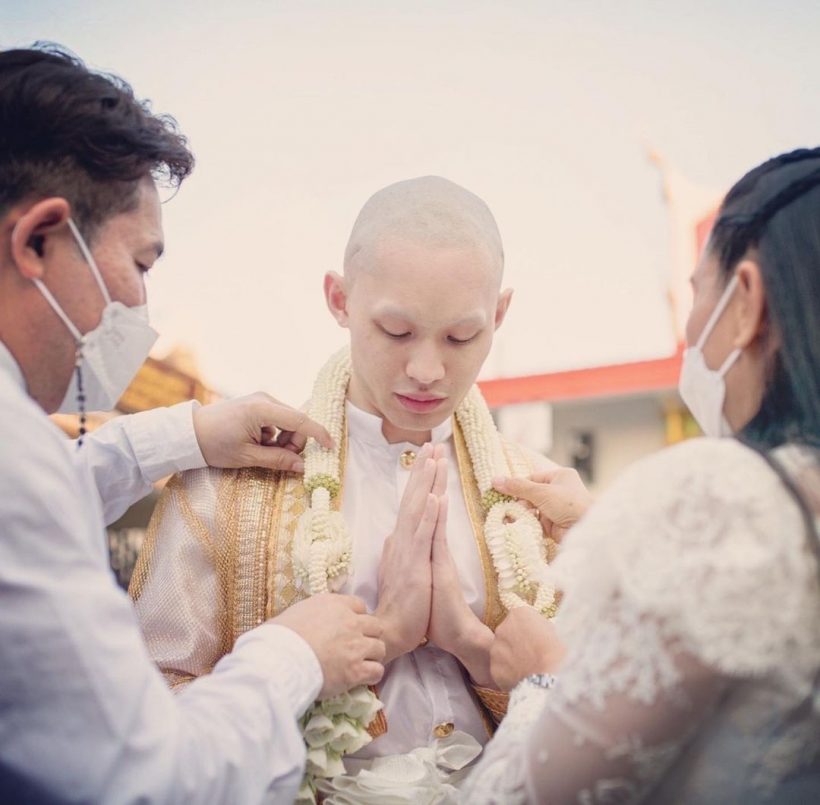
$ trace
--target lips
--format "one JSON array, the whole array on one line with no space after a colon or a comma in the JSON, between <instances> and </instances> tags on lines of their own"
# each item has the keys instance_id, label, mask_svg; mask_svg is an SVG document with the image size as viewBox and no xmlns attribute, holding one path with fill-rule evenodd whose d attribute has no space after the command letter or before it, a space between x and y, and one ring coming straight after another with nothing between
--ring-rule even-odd
<instances>
[{"instance_id":1,"label":"lips","mask_svg":"<svg viewBox=\"0 0 820 805\"><path fill-rule=\"evenodd\" d=\"M415 413L427 413L433 411L444 403L446 397L437 397L423 394L405 395L396 393L395 397L404 408Z\"/></svg>"}]
</instances>

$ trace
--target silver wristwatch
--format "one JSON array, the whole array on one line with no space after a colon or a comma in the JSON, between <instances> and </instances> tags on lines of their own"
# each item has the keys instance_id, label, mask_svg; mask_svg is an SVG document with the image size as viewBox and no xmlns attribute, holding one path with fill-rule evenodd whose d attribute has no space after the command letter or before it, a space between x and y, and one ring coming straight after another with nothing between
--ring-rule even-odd
<instances>
[{"instance_id":1,"label":"silver wristwatch","mask_svg":"<svg viewBox=\"0 0 820 805\"><path fill-rule=\"evenodd\" d=\"M548 673L530 674L522 680L533 686L546 689L550 689L555 686L557 681L556 677Z\"/></svg>"}]
</instances>

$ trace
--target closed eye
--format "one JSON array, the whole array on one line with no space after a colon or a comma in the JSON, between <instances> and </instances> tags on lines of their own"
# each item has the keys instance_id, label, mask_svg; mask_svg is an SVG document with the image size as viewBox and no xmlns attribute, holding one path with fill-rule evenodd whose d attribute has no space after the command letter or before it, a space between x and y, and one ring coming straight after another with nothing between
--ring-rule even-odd
<instances>
[{"instance_id":1,"label":"closed eye","mask_svg":"<svg viewBox=\"0 0 820 805\"><path fill-rule=\"evenodd\" d=\"M381 328L382 332L389 337L393 339L398 340L405 338L411 334L408 330L408 332L395 333L388 330L384 328Z\"/></svg>"},{"instance_id":2,"label":"closed eye","mask_svg":"<svg viewBox=\"0 0 820 805\"><path fill-rule=\"evenodd\" d=\"M464 345L468 344L476 339L478 334L465 339L459 339L452 336L448 336L448 341L455 345Z\"/></svg>"}]
</instances>

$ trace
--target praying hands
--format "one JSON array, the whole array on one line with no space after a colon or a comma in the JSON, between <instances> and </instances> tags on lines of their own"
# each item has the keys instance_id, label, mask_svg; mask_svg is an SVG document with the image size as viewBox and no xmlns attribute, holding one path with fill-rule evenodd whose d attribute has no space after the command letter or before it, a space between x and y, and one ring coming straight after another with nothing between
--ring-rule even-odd
<instances>
[{"instance_id":1,"label":"praying hands","mask_svg":"<svg viewBox=\"0 0 820 805\"><path fill-rule=\"evenodd\" d=\"M465 600L456 568L447 545L447 464L442 446L425 445L419 453L411 473L401 504L395 531L386 541L380 566L378 615L384 626L383 638L387 646L386 663L430 640L438 647L454 655L467 669L475 683L484 686L492 683L489 671L489 649L492 642L492 633L471 610Z\"/></svg>"}]
</instances>

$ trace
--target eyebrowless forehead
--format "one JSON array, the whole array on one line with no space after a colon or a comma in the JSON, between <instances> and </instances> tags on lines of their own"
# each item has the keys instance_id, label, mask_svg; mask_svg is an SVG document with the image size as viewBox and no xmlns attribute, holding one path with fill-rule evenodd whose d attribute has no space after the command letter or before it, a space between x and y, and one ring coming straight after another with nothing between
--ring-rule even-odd
<instances>
[{"instance_id":1,"label":"eyebrowless forehead","mask_svg":"<svg viewBox=\"0 0 820 805\"><path fill-rule=\"evenodd\" d=\"M500 274L503 267L503 248L496 222L486 203L470 191L442 177L427 176L394 183L376 192L366 203L355 221L345 253L344 265L346 273L361 267L379 244L390 238L399 238L430 246L468 246L477 247L486 252L490 261Z\"/></svg>"}]
</instances>

